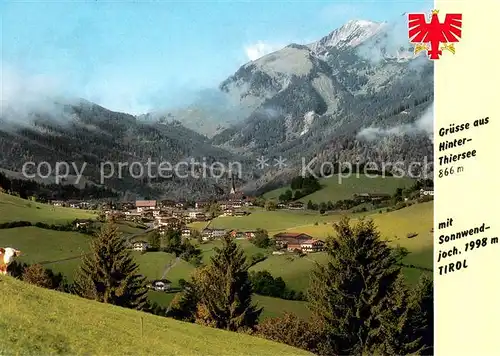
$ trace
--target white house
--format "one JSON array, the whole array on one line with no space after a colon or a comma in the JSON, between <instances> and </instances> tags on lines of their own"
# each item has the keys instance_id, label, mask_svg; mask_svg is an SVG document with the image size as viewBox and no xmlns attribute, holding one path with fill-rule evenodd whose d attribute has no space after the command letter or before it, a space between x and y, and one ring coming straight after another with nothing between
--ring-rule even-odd
<instances>
[{"instance_id":1,"label":"white house","mask_svg":"<svg viewBox=\"0 0 500 356\"><path fill-rule=\"evenodd\" d=\"M166 291L170 290L171 284L171 282L167 280L158 280L154 281L148 286L152 289L156 291Z\"/></svg>"},{"instance_id":2,"label":"white house","mask_svg":"<svg viewBox=\"0 0 500 356\"><path fill-rule=\"evenodd\" d=\"M434 194L434 190L430 188L425 189L423 188L421 189L420 190L420 196L433 196Z\"/></svg>"},{"instance_id":3,"label":"white house","mask_svg":"<svg viewBox=\"0 0 500 356\"><path fill-rule=\"evenodd\" d=\"M310 239L311 240L307 240L300 243L301 250L304 252L315 252L322 251L324 247L324 242L320 240Z\"/></svg>"},{"instance_id":4,"label":"white house","mask_svg":"<svg viewBox=\"0 0 500 356\"><path fill-rule=\"evenodd\" d=\"M144 241L137 241L133 243L132 248L135 251L145 251L150 247L148 243Z\"/></svg>"}]
</instances>

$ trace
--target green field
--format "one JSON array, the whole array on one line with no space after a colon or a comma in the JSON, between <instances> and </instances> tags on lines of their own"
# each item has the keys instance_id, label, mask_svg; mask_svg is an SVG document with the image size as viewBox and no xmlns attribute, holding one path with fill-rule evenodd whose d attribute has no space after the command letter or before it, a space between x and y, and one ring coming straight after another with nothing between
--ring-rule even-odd
<instances>
[{"instance_id":1,"label":"green field","mask_svg":"<svg viewBox=\"0 0 500 356\"><path fill-rule=\"evenodd\" d=\"M23 251L20 261L29 263L40 262L55 272L61 272L71 281L81 260L78 256L88 251L89 236L72 232L62 232L31 227L0 230L0 246L12 246ZM364 216L373 219L382 237L390 240L393 246L399 245L406 248L411 252L404 263L429 268L433 266L433 237L431 232L433 217L433 201L414 205L390 213L368 212L361 214L349 214L354 220ZM266 229L272 234L282 231L303 232L315 238L324 238L334 233L332 223L339 221L343 214L333 214L322 216L318 212L280 210L271 212L258 208L253 208L251 215L240 217L222 217L214 220L211 226L230 229L253 230L260 228ZM271 250L258 248L245 239L237 240L248 258L258 254L267 255L267 259L254 265L251 270L267 270L275 277L281 276L289 288L298 291L305 291L309 284L309 275L316 262L325 262L327 257L326 253L316 253L301 257L289 255L271 255ZM141 273L149 279L168 278L176 288L180 279L188 280L195 267L182 259L176 259L174 255L162 252L149 252L144 254L133 252ZM304 303L265 297L256 296L256 300L265 308L263 317L281 314L285 309L301 315L307 315ZM202 252L203 260L206 264L214 252L214 247L222 245L219 240L199 245ZM174 294L150 292L150 298L164 306L168 305ZM403 268L409 283L415 282L421 274L421 270L410 268ZM144 231L132 225L123 222L117 225L121 231L129 234ZM47 209L44 216L45 221L58 221L56 216L59 212ZM410 232L418 235L410 239L406 237Z\"/></svg>"},{"instance_id":2,"label":"green field","mask_svg":"<svg viewBox=\"0 0 500 356\"><path fill-rule=\"evenodd\" d=\"M0 230L0 246L14 246L23 252L18 261L29 263L42 263L44 267L63 274L71 282L74 278L74 273L82 261L78 256L88 252L89 236L77 233L48 230L34 227L17 228ZM165 268L175 260L175 255L163 252L150 252L143 254L133 251L132 253L138 264L140 273L148 279L156 279L164 277L172 281L174 287L179 287L178 283L180 279L188 280L195 267L181 259L164 275ZM261 317L281 315L285 311L291 311L306 317L308 313L304 303L295 301L289 301L256 295L254 300L265 309ZM174 297L175 293L163 293L151 291L149 295L150 299L166 307ZM267 253L267 250L258 248L246 240L237 240L249 257L259 252ZM204 261L208 261L213 252L213 247L222 245L220 240L199 245L203 252Z\"/></svg>"},{"instance_id":3,"label":"green field","mask_svg":"<svg viewBox=\"0 0 500 356\"><path fill-rule=\"evenodd\" d=\"M372 218L382 238L389 240L391 245L407 248L410 253L405 259L404 263L426 268L433 268L433 235L431 231L433 223L433 202L416 204L406 208L392 212L383 214L375 213L368 214L365 218ZM281 276L290 288L303 291L309 284L309 272L314 265L315 261L321 262L327 259L326 253L316 253L301 257L282 255L274 255L252 267L253 270L267 270L275 277ZM323 239L334 234L332 224L323 224L294 227L285 230L292 232L304 232L316 238ZM405 268L404 272L409 282L415 282L422 272L417 269ZM410 239L406 237L408 233L417 233L418 235ZM356 219L351 220L355 223Z\"/></svg>"},{"instance_id":4,"label":"green field","mask_svg":"<svg viewBox=\"0 0 500 356\"><path fill-rule=\"evenodd\" d=\"M250 269L255 271L266 270L270 272L275 277L282 277L288 288L298 291L304 291L308 288L310 272L314 267L316 262L323 263L327 261L327 253L315 253L302 257L291 255L276 255L270 256L265 260L255 265Z\"/></svg>"},{"instance_id":5,"label":"green field","mask_svg":"<svg viewBox=\"0 0 500 356\"><path fill-rule=\"evenodd\" d=\"M33 202L3 193L0 193L0 223L23 220L35 223L38 222L42 222L50 224L57 224L66 223L75 219L84 219L93 218L97 215L91 212L79 209L75 209L59 207L55 207L50 205Z\"/></svg>"},{"instance_id":6,"label":"green field","mask_svg":"<svg viewBox=\"0 0 500 356\"><path fill-rule=\"evenodd\" d=\"M366 218L371 218L380 233L382 238L390 240L392 245L398 245L407 249L413 253L407 259L407 263L432 268L433 235L431 232L433 225L433 201L424 203L415 204L406 208L387 213L371 213L366 215ZM331 225L318 224L314 225L295 227L287 229L287 231L294 232L304 232L316 238L324 238L333 234L333 229ZM408 233L417 233L418 235L412 238L407 238Z\"/></svg>"},{"instance_id":7,"label":"green field","mask_svg":"<svg viewBox=\"0 0 500 356\"><path fill-rule=\"evenodd\" d=\"M51 269L55 272L62 272L69 280L73 279L74 273L80 262L79 256L88 252L90 239L88 235L72 232L57 231L37 228L38 227L20 227L22 228L4 229L0 229L0 246L11 246L22 251L22 255L17 259L21 262L30 263L39 263L43 264L45 268Z\"/></svg>"},{"instance_id":8,"label":"green field","mask_svg":"<svg viewBox=\"0 0 500 356\"><path fill-rule=\"evenodd\" d=\"M294 313L300 317L307 319L310 317L310 312L306 306L306 302L302 301L285 300L283 299L264 296L253 294L253 302L258 306L263 308L263 311L260 317L261 320L271 317L281 316L286 312ZM162 306L167 307L178 292L171 292L169 293L152 291L148 295L148 299Z\"/></svg>"},{"instance_id":9,"label":"green field","mask_svg":"<svg viewBox=\"0 0 500 356\"><path fill-rule=\"evenodd\" d=\"M7 276L1 276L2 292L0 296L0 354L60 354L87 355L91 354L120 355L130 354L141 355L191 355L195 354L212 355L309 355L309 353L281 344L250 336L178 321L88 300L71 295L32 286Z\"/></svg>"},{"instance_id":10,"label":"green field","mask_svg":"<svg viewBox=\"0 0 500 356\"><path fill-rule=\"evenodd\" d=\"M310 200L314 203L351 199L353 194L368 193L381 193L394 194L397 188L401 188L408 187L414 184L414 179L408 178L401 178L377 176L372 178L362 174L353 174L349 177L344 177L336 175L328 178L319 179L322 189L298 200L306 203ZM267 199L276 199L287 190L291 187L283 187L266 193L263 197Z\"/></svg>"},{"instance_id":11,"label":"green field","mask_svg":"<svg viewBox=\"0 0 500 356\"><path fill-rule=\"evenodd\" d=\"M264 229L271 233L276 232L294 227L307 226L312 225L316 222L321 223L325 222L330 223L338 220L341 215L340 213L325 215L320 215L319 212L299 210L283 210L267 211L263 209L253 208L250 215L238 217L219 217L213 220L210 226L212 228L237 229L240 230L254 230L258 228Z\"/></svg>"},{"instance_id":12,"label":"green field","mask_svg":"<svg viewBox=\"0 0 500 356\"><path fill-rule=\"evenodd\" d=\"M269 255L272 251L269 249L264 249L257 247L247 240L245 239L237 239L236 242L243 250L248 259L249 258L254 255L259 254ZM208 263L211 257L215 252L213 247L222 247L222 241L217 241L217 240L198 245L198 248L202 251L203 257L203 262Z\"/></svg>"}]
</instances>

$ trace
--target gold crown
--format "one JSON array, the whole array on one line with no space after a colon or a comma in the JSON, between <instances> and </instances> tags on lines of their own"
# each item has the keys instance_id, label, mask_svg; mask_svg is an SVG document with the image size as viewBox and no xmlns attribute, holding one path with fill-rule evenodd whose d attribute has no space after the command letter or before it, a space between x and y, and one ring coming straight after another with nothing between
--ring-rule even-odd
<instances>
[{"instance_id":1,"label":"gold crown","mask_svg":"<svg viewBox=\"0 0 500 356\"><path fill-rule=\"evenodd\" d=\"M439 10L432 10L432 14L435 15L433 14L437 15L439 12Z\"/></svg>"}]
</instances>

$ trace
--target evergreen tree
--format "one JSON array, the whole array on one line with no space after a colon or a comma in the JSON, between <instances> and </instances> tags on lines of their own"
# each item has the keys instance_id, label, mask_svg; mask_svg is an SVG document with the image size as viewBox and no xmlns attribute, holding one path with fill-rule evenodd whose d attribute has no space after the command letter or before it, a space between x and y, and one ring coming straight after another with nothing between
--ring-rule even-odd
<instances>
[{"instance_id":1,"label":"evergreen tree","mask_svg":"<svg viewBox=\"0 0 500 356\"><path fill-rule=\"evenodd\" d=\"M116 227L113 225L105 224L101 230L93 239L90 246L90 254L85 256L79 269L75 280L74 289L75 293L82 297L120 306L123 307L141 310L145 309L147 298L147 290L145 287L145 278L138 274L138 267L127 248L125 240L119 234Z\"/></svg>"},{"instance_id":2,"label":"evergreen tree","mask_svg":"<svg viewBox=\"0 0 500 356\"><path fill-rule=\"evenodd\" d=\"M161 246L161 238L158 232L157 231L153 231L150 235L149 238L149 242L152 251L159 251Z\"/></svg>"},{"instance_id":3,"label":"evergreen tree","mask_svg":"<svg viewBox=\"0 0 500 356\"><path fill-rule=\"evenodd\" d=\"M404 284L404 278L401 276L398 280L398 287L393 294L392 304L392 308L386 311L381 318L384 337L382 342L378 350L379 353L387 355L433 355L433 281L423 274L418 285L410 291Z\"/></svg>"},{"instance_id":4,"label":"evergreen tree","mask_svg":"<svg viewBox=\"0 0 500 356\"><path fill-rule=\"evenodd\" d=\"M199 230L193 229L191 232L191 238L201 244L203 241L201 232Z\"/></svg>"},{"instance_id":5,"label":"evergreen tree","mask_svg":"<svg viewBox=\"0 0 500 356\"><path fill-rule=\"evenodd\" d=\"M357 355L374 353L380 347L381 341L384 336L382 322L383 314L392 308L391 300L399 284L398 280L401 273L397 257L380 237L371 221L361 220L355 227L351 227L348 218L343 218L339 223L334 225L337 235L335 239L329 238L326 245L329 256L329 262L325 265L317 265L311 276L311 285L308 293L308 297L313 315L320 320L325 329L323 342L321 346L321 353L328 355Z\"/></svg>"},{"instance_id":6,"label":"evergreen tree","mask_svg":"<svg viewBox=\"0 0 500 356\"><path fill-rule=\"evenodd\" d=\"M199 299L196 317L197 323L228 330L235 331L254 327L262 310L252 304L252 286L248 274L248 265L244 253L231 238L226 237L222 248L215 248L215 256L212 256L210 265L202 268L194 281Z\"/></svg>"},{"instance_id":7,"label":"evergreen tree","mask_svg":"<svg viewBox=\"0 0 500 356\"><path fill-rule=\"evenodd\" d=\"M419 349L421 355L433 355L434 335L434 302L433 297L434 293L433 288L433 282L432 277L424 274L421 277L410 298L410 316L412 332L414 332L420 339L421 348Z\"/></svg>"},{"instance_id":8,"label":"evergreen tree","mask_svg":"<svg viewBox=\"0 0 500 356\"><path fill-rule=\"evenodd\" d=\"M199 300L199 294L196 288L196 281L198 280L196 276L200 270L195 270L193 277L193 283L189 282L185 282L182 292L177 294L174 298L170 304L168 309L167 316L179 320L187 322L195 322L196 318L197 307Z\"/></svg>"}]
</instances>

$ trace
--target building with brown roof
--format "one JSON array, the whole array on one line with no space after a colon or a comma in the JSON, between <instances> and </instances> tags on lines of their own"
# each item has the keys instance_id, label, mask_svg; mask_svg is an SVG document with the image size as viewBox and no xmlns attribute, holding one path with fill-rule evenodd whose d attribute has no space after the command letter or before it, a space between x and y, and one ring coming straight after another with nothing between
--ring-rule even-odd
<instances>
[{"instance_id":1,"label":"building with brown roof","mask_svg":"<svg viewBox=\"0 0 500 356\"><path fill-rule=\"evenodd\" d=\"M156 208L157 203L156 200L140 200L135 202L135 207L136 205L137 212L142 212L148 210L155 210Z\"/></svg>"}]
</instances>

